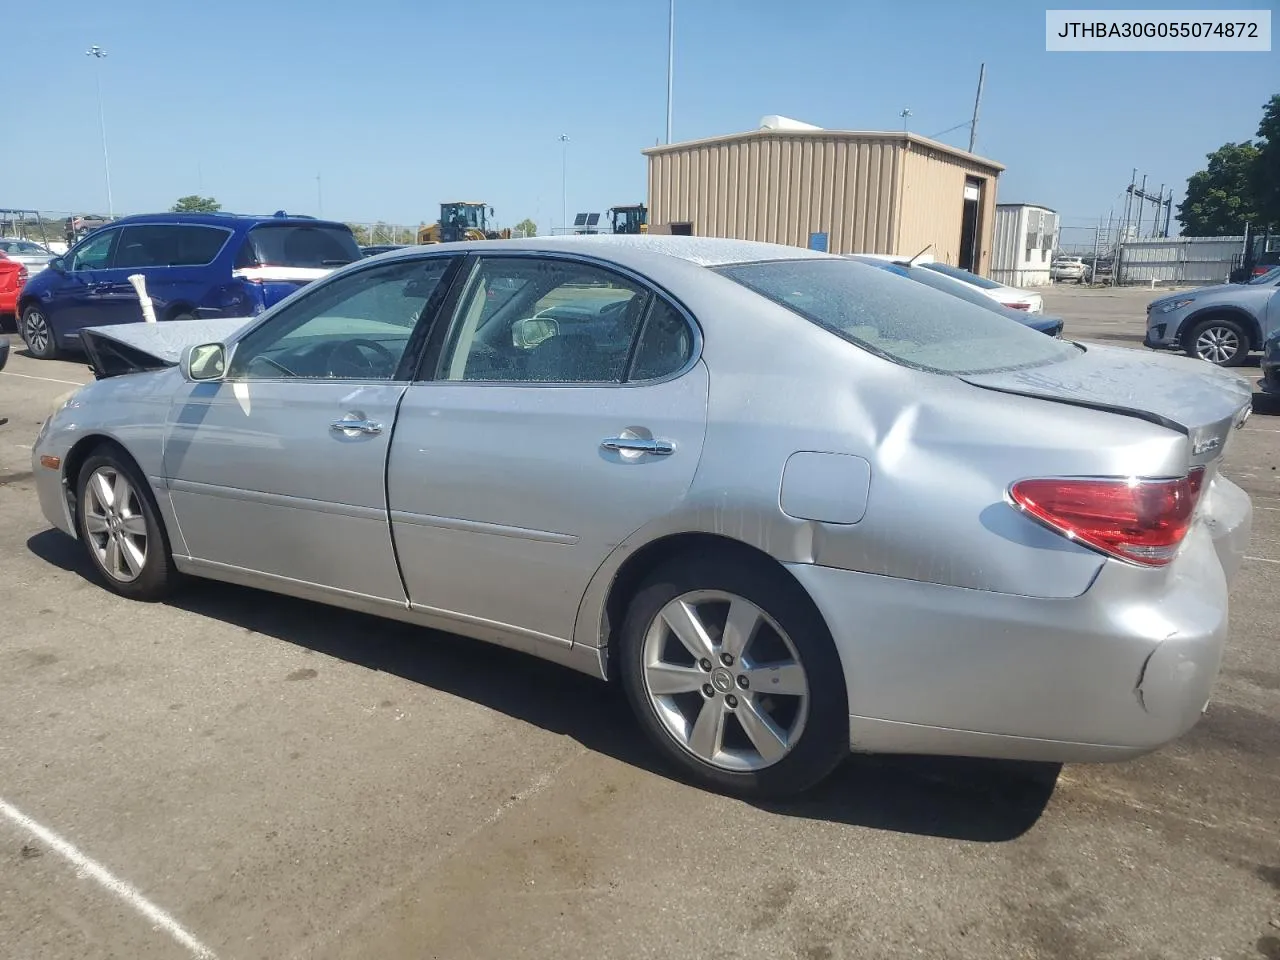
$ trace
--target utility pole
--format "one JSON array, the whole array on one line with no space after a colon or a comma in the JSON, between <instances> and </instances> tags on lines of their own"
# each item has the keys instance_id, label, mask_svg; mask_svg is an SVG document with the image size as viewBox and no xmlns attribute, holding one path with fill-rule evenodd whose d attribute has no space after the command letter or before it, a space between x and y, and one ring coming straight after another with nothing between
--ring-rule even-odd
<instances>
[{"instance_id":1,"label":"utility pole","mask_svg":"<svg viewBox=\"0 0 1280 960\"><path fill-rule=\"evenodd\" d=\"M1156 209L1155 218L1153 222L1151 235L1153 239L1159 235L1161 224L1161 216L1163 212L1163 205L1165 190L1165 185L1162 182L1156 202Z\"/></svg>"},{"instance_id":2,"label":"utility pole","mask_svg":"<svg viewBox=\"0 0 1280 960\"><path fill-rule=\"evenodd\" d=\"M1141 187L1135 196L1138 198L1137 211L1137 220L1135 230L1135 239L1141 239L1141 228L1144 208L1147 197L1145 190L1147 175L1144 173Z\"/></svg>"},{"instance_id":3,"label":"utility pole","mask_svg":"<svg viewBox=\"0 0 1280 960\"><path fill-rule=\"evenodd\" d=\"M567 148L570 138L566 135L562 134L559 138L562 144L562 233L567 233Z\"/></svg>"},{"instance_id":4,"label":"utility pole","mask_svg":"<svg viewBox=\"0 0 1280 960\"><path fill-rule=\"evenodd\" d=\"M669 0L669 26L668 49L667 92L666 125L666 143L670 145L672 138L672 114L673 92L674 46L674 8L675 0Z\"/></svg>"},{"instance_id":5,"label":"utility pole","mask_svg":"<svg viewBox=\"0 0 1280 960\"><path fill-rule=\"evenodd\" d=\"M114 219L114 211L105 123L101 84L101 60L105 59L108 53L96 44L91 46L86 55L94 58L97 62L95 69L95 79L103 154L105 178L109 218Z\"/></svg>"},{"instance_id":6,"label":"utility pole","mask_svg":"<svg viewBox=\"0 0 1280 960\"><path fill-rule=\"evenodd\" d=\"M1127 241L1128 237L1132 203L1136 182L1137 171L1134 167L1131 174L1131 181L1127 189L1124 213L1120 229L1120 233L1118 238L1119 242Z\"/></svg>"},{"instance_id":7,"label":"utility pole","mask_svg":"<svg viewBox=\"0 0 1280 960\"><path fill-rule=\"evenodd\" d=\"M971 154L974 152L976 141L976 131L979 117L980 107L984 84L985 74L985 62L980 65L980 72L970 130L968 150Z\"/></svg>"}]
</instances>

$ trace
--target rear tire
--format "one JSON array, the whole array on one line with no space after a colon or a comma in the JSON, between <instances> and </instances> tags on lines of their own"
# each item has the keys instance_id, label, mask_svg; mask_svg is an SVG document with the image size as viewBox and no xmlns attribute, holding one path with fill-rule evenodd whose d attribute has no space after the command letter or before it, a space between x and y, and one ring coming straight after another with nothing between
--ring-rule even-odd
<instances>
[{"instance_id":1,"label":"rear tire","mask_svg":"<svg viewBox=\"0 0 1280 960\"><path fill-rule=\"evenodd\" d=\"M37 359L48 360L56 359L60 353L53 329L39 304L30 304L22 311L19 331L31 355Z\"/></svg>"},{"instance_id":2,"label":"rear tire","mask_svg":"<svg viewBox=\"0 0 1280 960\"><path fill-rule=\"evenodd\" d=\"M149 486L132 460L115 448L105 446L87 458L78 474L76 521L81 541L100 578L110 590L126 598L150 602L161 600L172 592L180 577L174 567L169 542Z\"/></svg>"},{"instance_id":3,"label":"rear tire","mask_svg":"<svg viewBox=\"0 0 1280 960\"><path fill-rule=\"evenodd\" d=\"M1250 339L1244 328L1234 320L1226 318L1214 318L1203 321L1193 329L1186 342L1186 351L1188 355L1222 367L1231 367L1241 365L1250 353Z\"/></svg>"},{"instance_id":4,"label":"rear tire","mask_svg":"<svg viewBox=\"0 0 1280 960\"><path fill-rule=\"evenodd\" d=\"M841 662L825 622L800 584L765 561L727 550L679 558L659 568L642 583L629 605L619 637L620 671L629 701L643 730L665 758L695 781L721 791L747 797L782 797L800 794L823 780L849 753L847 696Z\"/></svg>"}]
</instances>

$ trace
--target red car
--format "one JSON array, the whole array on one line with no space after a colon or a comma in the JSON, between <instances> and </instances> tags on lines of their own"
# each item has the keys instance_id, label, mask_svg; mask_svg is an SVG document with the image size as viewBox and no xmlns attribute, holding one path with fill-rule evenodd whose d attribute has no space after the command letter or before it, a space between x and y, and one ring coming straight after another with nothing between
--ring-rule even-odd
<instances>
[{"instance_id":1,"label":"red car","mask_svg":"<svg viewBox=\"0 0 1280 960\"><path fill-rule=\"evenodd\" d=\"M28 278L28 271L25 265L9 259L0 253L0 317L11 314L16 314L16 308L19 294Z\"/></svg>"}]
</instances>

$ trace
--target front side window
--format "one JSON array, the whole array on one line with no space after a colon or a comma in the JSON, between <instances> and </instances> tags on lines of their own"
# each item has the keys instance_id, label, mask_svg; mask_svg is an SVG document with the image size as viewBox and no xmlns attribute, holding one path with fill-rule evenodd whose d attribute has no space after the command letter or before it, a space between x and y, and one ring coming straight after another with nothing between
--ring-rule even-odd
<instances>
[{"instance_id":1,"label":"front side window","mask_svg":"<svg viewBox=\"0 0 1280 960\"><path fill-rule=\"evenodd\" d=\"M845 259L799 259L741 264L715 268L720 273L856 345L886 359L930 372L965 375L1031 367L1078 357L1079 347L1047 336L1005 316L884 271Z\"/></svg>"},{"instance_id":2,"label":"front side window","mask_svg":"<svg viewBox=\"0 0 1280 960\"><path fill-rule=\"evenodd\" d=\"M468 279L456 310L441 360L438 379L516 382L619 383L624 379L630 351L650 301L650 293L639 284L589 264L530 257L496 257L478 259Z\"/></svg>"},{"instance_id":3,"label":"front side window","mask_svg":"<svg viewBox=\"0 0 1280 960\"><path fill-rule=\"evenodd\" d=\"M121 230L108 230L92 236L76 248L71 256L69 265L71 272L104 269L110 267L113 249Z\"/></svg>"},{"instance_id":4,"label":"front side window","mask_svg":"<svg viewBox=\"0 0 1280 960\"><path fill-rule=\"evenodd\" d=\"M452 258L440 257L417 260L399 261L348 274L321 285L249 333L234 349L229 376L233 379L341 379L386 381L397 377L410 337L437 293Z\"/></svg>"},{"instance_id":5,"label":"front side window","mask_svg":"<svg viewBox=\"0 0 1280 960\"><path fill-rule=\"evenodd\" d=\"M215 258L227 240L229 232L222 228L194 225L154 224L127 227L123 230L114 262L116 268L127 268L207 265Z\"/></svg>"}]
</instances>

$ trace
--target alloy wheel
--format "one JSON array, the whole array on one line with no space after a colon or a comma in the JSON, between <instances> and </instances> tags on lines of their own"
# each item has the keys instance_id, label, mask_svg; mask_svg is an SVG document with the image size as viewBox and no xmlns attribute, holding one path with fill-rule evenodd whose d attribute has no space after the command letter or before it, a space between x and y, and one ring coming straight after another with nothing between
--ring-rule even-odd
<instances>
[{"instance_id":1,"label":"alloy wheel","mask_svg":"<svg viewBox=\"0 0 1280 960\"><path fill-rule=\"evenodd\" d=\"M1201 359L1216 364L1223 364L1234 358L1241 348L1240 336L1233 329L1223 326L1211 326L1202 331L1196 339L1195 348L1196 355Z\"/></svg>"},{"instance_id":2,"label":"alloy wheel","mask_svg":"<svg viewBox=\"0 0 1280 960\"><path fill-rule=\"evenodd\" d=\"M48 349L51 335L46 321L41 312L29 308L23 319L23 337L32 352L43 355Z\"/></svg>"},{"instance_id":3,"label":"alloy wheel","mask_svg":"<svg viewBox=\"0 0 1280 960\"><path fill-rule=\"evenodd\" d=\"M147 561L148 540L147 527L139 494L121 472L109 466L103 466L92 473L86 486L83 509L85 531L90 546L103 570L115 580L124 583L132 582L142 573Z\"/></svg>"},{"instance_id":4,"label":"alloy wheel","mask_svg":"<svg viewBox=\"0 0 1280 960\"><path fill-rule=\"evenodd\" d=\"M795 646L782 628L757 606L739 595L715 590L688 592L669 601L652 621L643 639L642 658L644 689L656 717L673 740L700 761L730 772L754 772L773 765L785 758L801 739L809 707L809 682Z\"/></svg>"}]
</instances>

